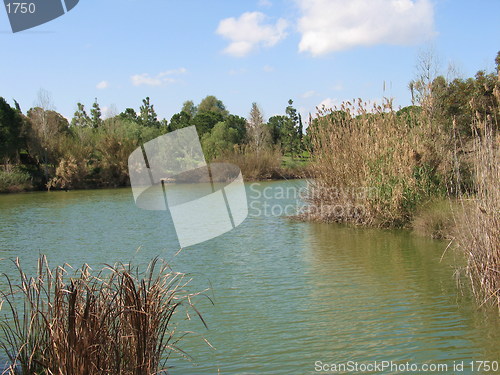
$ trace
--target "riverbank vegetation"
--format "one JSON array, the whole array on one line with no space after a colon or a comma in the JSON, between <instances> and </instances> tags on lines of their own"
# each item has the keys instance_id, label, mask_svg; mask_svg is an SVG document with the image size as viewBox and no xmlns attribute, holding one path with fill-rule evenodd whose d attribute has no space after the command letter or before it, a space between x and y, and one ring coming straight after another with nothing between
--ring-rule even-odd
<instances>
[{"instance_id":1,"label":"riverbank vegetation","mask_svg":"<svg viewBox=\"0 0 500 375\"><path fill-rule=\"evenodd\" d=\"M448 238L467 256L468 264L464 271L471 279L474 291L481 303L495 303L500 309L500 137L498 132L500 100L500 52L496 59L497 71L493 73L479 72L472 78L447 79L443 76L431 77L429 64L423 60L421 65L424 69L418 79L409 83L415 105L397 110L393 108L390 98L380 105L371 106L361 101L347 102L336 108L321 108L307 131L311 141L312 164L310 168L315 180L311 185L307 199L309 205L299 218L306 220L347 223L383 227L406 227L439 238Z\"/></svg>"},{"instance_id":2,"label":"riverbank vegetation","mask_svg":"<svg viewBox=\"0 0 500 375\"><path fill-rule=\"evenodd\" d=\"M7 369L1 373L11 375L62 374L82 375L87 374L108 374L137 375L165 373L169 355L175 352L183 356L189 356L179 346L179 342L186 333L175 332L179 319L190 318L189 310L205 324L191 300L200 293L192 294L187 291L189 280L182 274L171 271L167 264L152 260L144 274L139 273L138 269L124 264L108 267L96 273L87 265L73 273L70 266L50 268L44 256L38 259L38 273L32 278L24 272L18 260L14 261L19 274L20 284L13 284L9 278L5 277L7 289L1 292L2 314L9 314L10 319L2 318L0 325L0 348L8 360Z\"/></svg>"},{"instance_id":3,"label":"riverbank vegetation","mask_svg":"<svg viewBox=\"0 0 500 375\"><path fill-rule=\"evenodd\" d=\"M173 115L169 121L159 119L149 98L144 99L139 111L129 108L119 114L103 119L100 107L96 99L88 115L84 104L78 103L73 117L70 122L55 110L48 93L42 90L38 93L38 104L23 114L19 102L12 107L0 97L0 192L15 192L34 189L77 189L128 186L129 182L127 160L134 149L163 134L190 126L196 126L207 160L233 161L242 166L243 175L248 179L258 179L302 177L305 169L303 165L283 165L283 157L295 159L304 150L302 120L290 100L283 116L273 116L266 123L258 105L254 103L247 119L229 113L222 101L213 96L207 96L197 106L191 101L185 102L180 112Z\"/></svg>"}]
</instances>

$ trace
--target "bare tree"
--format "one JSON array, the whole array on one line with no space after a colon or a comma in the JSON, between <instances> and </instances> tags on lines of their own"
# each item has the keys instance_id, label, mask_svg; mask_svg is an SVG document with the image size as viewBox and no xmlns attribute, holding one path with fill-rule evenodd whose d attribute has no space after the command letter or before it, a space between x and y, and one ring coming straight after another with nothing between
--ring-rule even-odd
<instances>
[{"instance_id":1,"label":"bare tree","mask_svg":"<svg viewBox=\"0 0 500 375\"><path fill-rule=\"evenodd\" d=\"M271 135L269 130L267 126L265 125L263 116L261 111L258 105L254 102L251 109L247 123L247 133L249 137L250 144L258 151L268 147L271 142Z\"/></svg>"},{"instance_id":2,"label":"bare tree","mask_svg":"<svg viewBox=\"0 0 500 375\"><path fill-rule=\"evenodd\" d=\"M425 50L421 50L417 58L416 71L416 78L410 82L408 86L411 92L412 98L412 104L419 104L427 110L432 112L432 84L434 80L438 75L439 71L439 60L435 51L432 47Z\"/></svg>"}]
</instances>

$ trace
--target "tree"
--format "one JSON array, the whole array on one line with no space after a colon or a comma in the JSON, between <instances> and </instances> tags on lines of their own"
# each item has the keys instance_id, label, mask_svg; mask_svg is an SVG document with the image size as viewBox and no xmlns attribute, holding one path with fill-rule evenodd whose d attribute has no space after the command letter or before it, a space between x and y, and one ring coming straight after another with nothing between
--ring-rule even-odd
<instances>
[{"instance_id":1,"label":"tree","mask_svg":"<svg viewBox=\"0 0 500 375\"><path fill-rule=\"evenodd\" d=\"M236 115L232 115L230 114L224 121L228 126L228 127L236 130L238 134L237 138L236 143L241 144L245 142L247 134L247 122L245 118Z\"/></svg>"},{"instance_id":2,"label":"tree","mask_svg":"<svg viewBox=\"0 0 500 375\"><path fill-rule=\"evenodd\" d=\"M182 107L181 112L184 112L190 115L192 119L197 113L198 109L196 106L195 106L193 101L192 100L188 100L184 102Z\"/></svg>"},{"instance_id":3,"label":"tree","mask_svg":"<svg viewBox=\"0 0 500 375\"><path fill-rule=\"evenodd\" d=\"M122 119L127 120L134 122L138 122L138 116L136 112L133 108L127 108L118 116Z\"/></svg>"},{"instance_id":4,"label":"tree","mask_svg":"<svg viewBox=\"0 0 500 375\"><path fill-rule=\"evenodd\" d=\"M71 122L71 126L73 126L86 127L91 126L91 120L87 113L86 114L85 108L83 104L79 102L78 104L77 102L77 111L75 111L73 118Z\"/></svg>"},{"instance_id":5,"label":"tree","mask_svg":"<svg viewBox=\"0 0 500 375\"><path fill-rule=\"evenodd\" d=\"M251 109L247 123L247 133L249 137L250 144L257 150L257 152L263 149L268 146L271 142L271 136L268 127L266 127L264 123L264 119L260 109L255 101L252 105Z\"/></svg>"},{"instance_id":6,"label":"tree","mask_svg":"<svg viewBox=\"0 0 500 375\"><path fill-rule=\"evenodd\" d=\"M221 113L209 111L207 112L199 111L197 115L191 120L191 125L195 125L199 136L201 137L205 134L211 131L217 123L223 121L224 119Z\"/></svg>"},{"instance_id":7,"label":"tree","mask_svg":"<svg viewBox=\"0 0 500 375\"><path fill-rule=\"evenodd\" d=\"M301 149L301 141L302 123L301 119L296 110L293 106L293 100L290 99L286 108L286 113L288 117L287 121L284 122L281 131L281 142L284 153L290 153L292 157Z\"/></svg>"},{"instance_id":8,"label":"tree","mask_svg":"<svg viewBox=\"0 0 500 375\"><path fill-rule=\"evenodd\" d=\"M23 120L20 112L14 109L7 103L3 97L0 97L0 158L3 163L8 163L12 160L19 163L19 151L23 146L24 142L23 135Z\"/></svg>"},{"instance_id":9,"label":"tree","mask_svg":"<svg viewBox=\"0 0 500 375\"><path fill-rule=\"evenodd\" d=\"M270 118L269 119L267 124L266 125L269 130L271 137L272 143L275 144L279 144L281 143L281 139L282 129L284 127L284 123L288 120L288 117L280 115L277 115Z\"/></svg>"},{"instance_id":10,"label":"tree","mask_svg":"<svg viewBox=\"0 0 500 375\"><path fill-rule=\"evenodd\" d=\"M416 79L411 81L408 86L411 92L412 100L413 105L417 104L421 105L431 116L433 113L432 88L432 84L435 78L437 77L439 69L439 63L435 50L429 49L420 52L417 58L417 75Z\"/></svg>"},{"instance_id":11,"label":"tree","mask_svg":"<svg viewBox=\"0 0 500 375\"><path fill-rule=\"evenodd\" d=\"M212 112L220 114L223 118L227 117L229 113L226 108L222 101L216 98L215 96L209 95L202 100L198 106L197 114L201 113Z\"/></svg>"},{"instance_id":12,"label":"tree","mask_svg":"<svg viewBox=\"0 0 500 375\"><path fill-rule=\"evenodd\" d=\"M159 127L160 125L159 121L158 120L157 115L154 109L154 106L150 104L150 99L151 98L147 97L143 100L143 105L140 107L139 122L141 125L149 127Z\"/></svg>"},{"instance_id":13,"label":"tree","mask_svg":"<svg viewBox=\"0 0 500 375\"><path fill-rule=\"evenodd\" d=\"M236 129L232 128L225 122L218 122L214 127L211 132L205 134L202 138L202 144L204 152L208 159L212 160L232 150L237 142L238 138L238 133Z\"/></svg>"},{"instance_id":14,"label":"tree","mask_svg":"<svg viewBox=\"0 0 500 375\"><path fill-rule=\"evenodd\" d=\"M92 127L96 130L102 123L101 115L102 115L100 107L98 103L97 99L96 97L91 110L91 119L90 119Z\"/></svg>"},{"instance_id":15,"label":"tree","mask_svg":"<svg viewBox=\"0 0 500 375\"><path fill-rule=\"evenodd\" d=\"M170 120L170 125L169 123L168 129L169 131L173 131L190 126L192 118L190 114L184 111L179 112L181 113L174 114Z\"/></svg>"}]
</instances>

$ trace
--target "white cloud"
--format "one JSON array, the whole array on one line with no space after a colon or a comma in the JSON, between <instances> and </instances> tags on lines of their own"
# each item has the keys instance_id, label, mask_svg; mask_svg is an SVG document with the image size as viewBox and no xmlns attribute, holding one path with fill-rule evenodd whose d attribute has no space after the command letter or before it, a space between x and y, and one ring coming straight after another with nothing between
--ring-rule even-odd
<instances>
[{"instance_id":1,"label":"white cloud","mask_svg":"<svg viewBox=\"0 0 500 375\"><path fill-rule=\"evenodd\" d=\"M273 67L269 65L265 65L263 68L264 72L269 73L274 71L275 70L274 67Z\"/></svg>"},{"instance_id":2,"label":"white cloud","mask_svg":"<svg viewBox=\"0 0 500 375\"><path fill-rule=\"evenodd\" d=\"M333 109L340 104L339 100L335 98L326 98L317 105L317 108L322 109L323 107L326 109Z\"/></svg>"},{"instance_id":3,"label":"white cloud","mask_svg":"<svg viewBox=\"0 0 500 375\"><path fill-rule=\"evenodd\" d=\"M310 90L305 92L300 96L305 99L308 98L312 97L316 95L316 93L314 90Z\"/></svg>"},{"instance_id":4,"label":"white cloud","mask_svg":"<svg viewBox=\"0 0 500 375\"><path fill-rule=\"evenodd\" d=\"M287 35L285 31L288 26L287 21L281 18L274 24L264 24L268 17L260 12L247 12L242 14L239 18L227 18L220 21L216 33L229 40L230 44L224 49L224 52L235 57L242 57L247 55L259 46L270 47L275 45Z\"/></svg>"},{"instance_id":5,"label":"white cloud","mask_svg":"<svg viewBox=\"0 0 500 375\"><path fill-rule=\"evenodd\" d=\"M170 83L176 82L176 79L171 77L172 76L183 74L187 72L187 68L179 68L177 69L164 71L157 74L158 75L152 76L147 73L137 74L130 77L131 81L134 86L139 86L143 85L152 86L161 86Z\"/></svg>"},{"instance_id":6,"label":"white cloud","mask_svg":"<svg viewBox=\"0 0 500 375\"><path fill-rule=\"evenodd\" d=\"M99 82L96 86L96 88L101 90L106 89L109 87L109 82L107 81L103 81Z\"/></svg>"},{"instance_id":7,"label":"white cloud","mask_svg":"<svg viewBox=\"0 0 500 375\"><path fill-rule=\"evenodd\" d=\"M299 20L298 28L302 36L299 46L299 52L308 52L315 56L319 56L331 52L343 50L357 46L366 46L380 44L407 45L422 42L434 36L434 9L430 0L351 0L347 2L342 0L296 0L303 14Z\"/></svg>"}]
</instances>

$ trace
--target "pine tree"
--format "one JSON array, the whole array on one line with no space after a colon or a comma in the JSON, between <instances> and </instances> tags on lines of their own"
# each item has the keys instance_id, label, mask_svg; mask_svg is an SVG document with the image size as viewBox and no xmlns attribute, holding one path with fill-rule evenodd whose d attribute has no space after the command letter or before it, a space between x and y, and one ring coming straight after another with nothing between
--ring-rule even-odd
<instances>
[{"instance_id":1,"label":"pine tree","mask_svg":"<svg viewBox=\"0 0 500 375\"><path fill-rule=\"evenodd\" d=\"M90 118L86 112L85 109L84 105L81 103L77 103L77 110L74 114L71 124L72 126L76 126L85 127L90 126L91 122Z\"/></svg>"},{"instance_id":2,"label":"pine tree","mask_svg":"<svg viewBox=\"0 0 500 375\"><path fill-rule=\"evenodd\" d=\"M97 129L102 123L101 115L102 115L100 107L96 98L93 104L91 111L91 117L90 121L91 125L94 129Z\"/></svg>"},{"instance_id":3,"label":"pine tree","mask_svg":"<svg viewBox=\"0 0 500 375\"><path fill-rule=\"evenodd\" d=\"M139 123L144 126L151 127L156 127L160 126L160 124L158 120L157 115L154 109L154 106L150 104L150 99L151 98L147 97L143 100L143 104L140 108Z\"/></svg>"}]
</instances>

